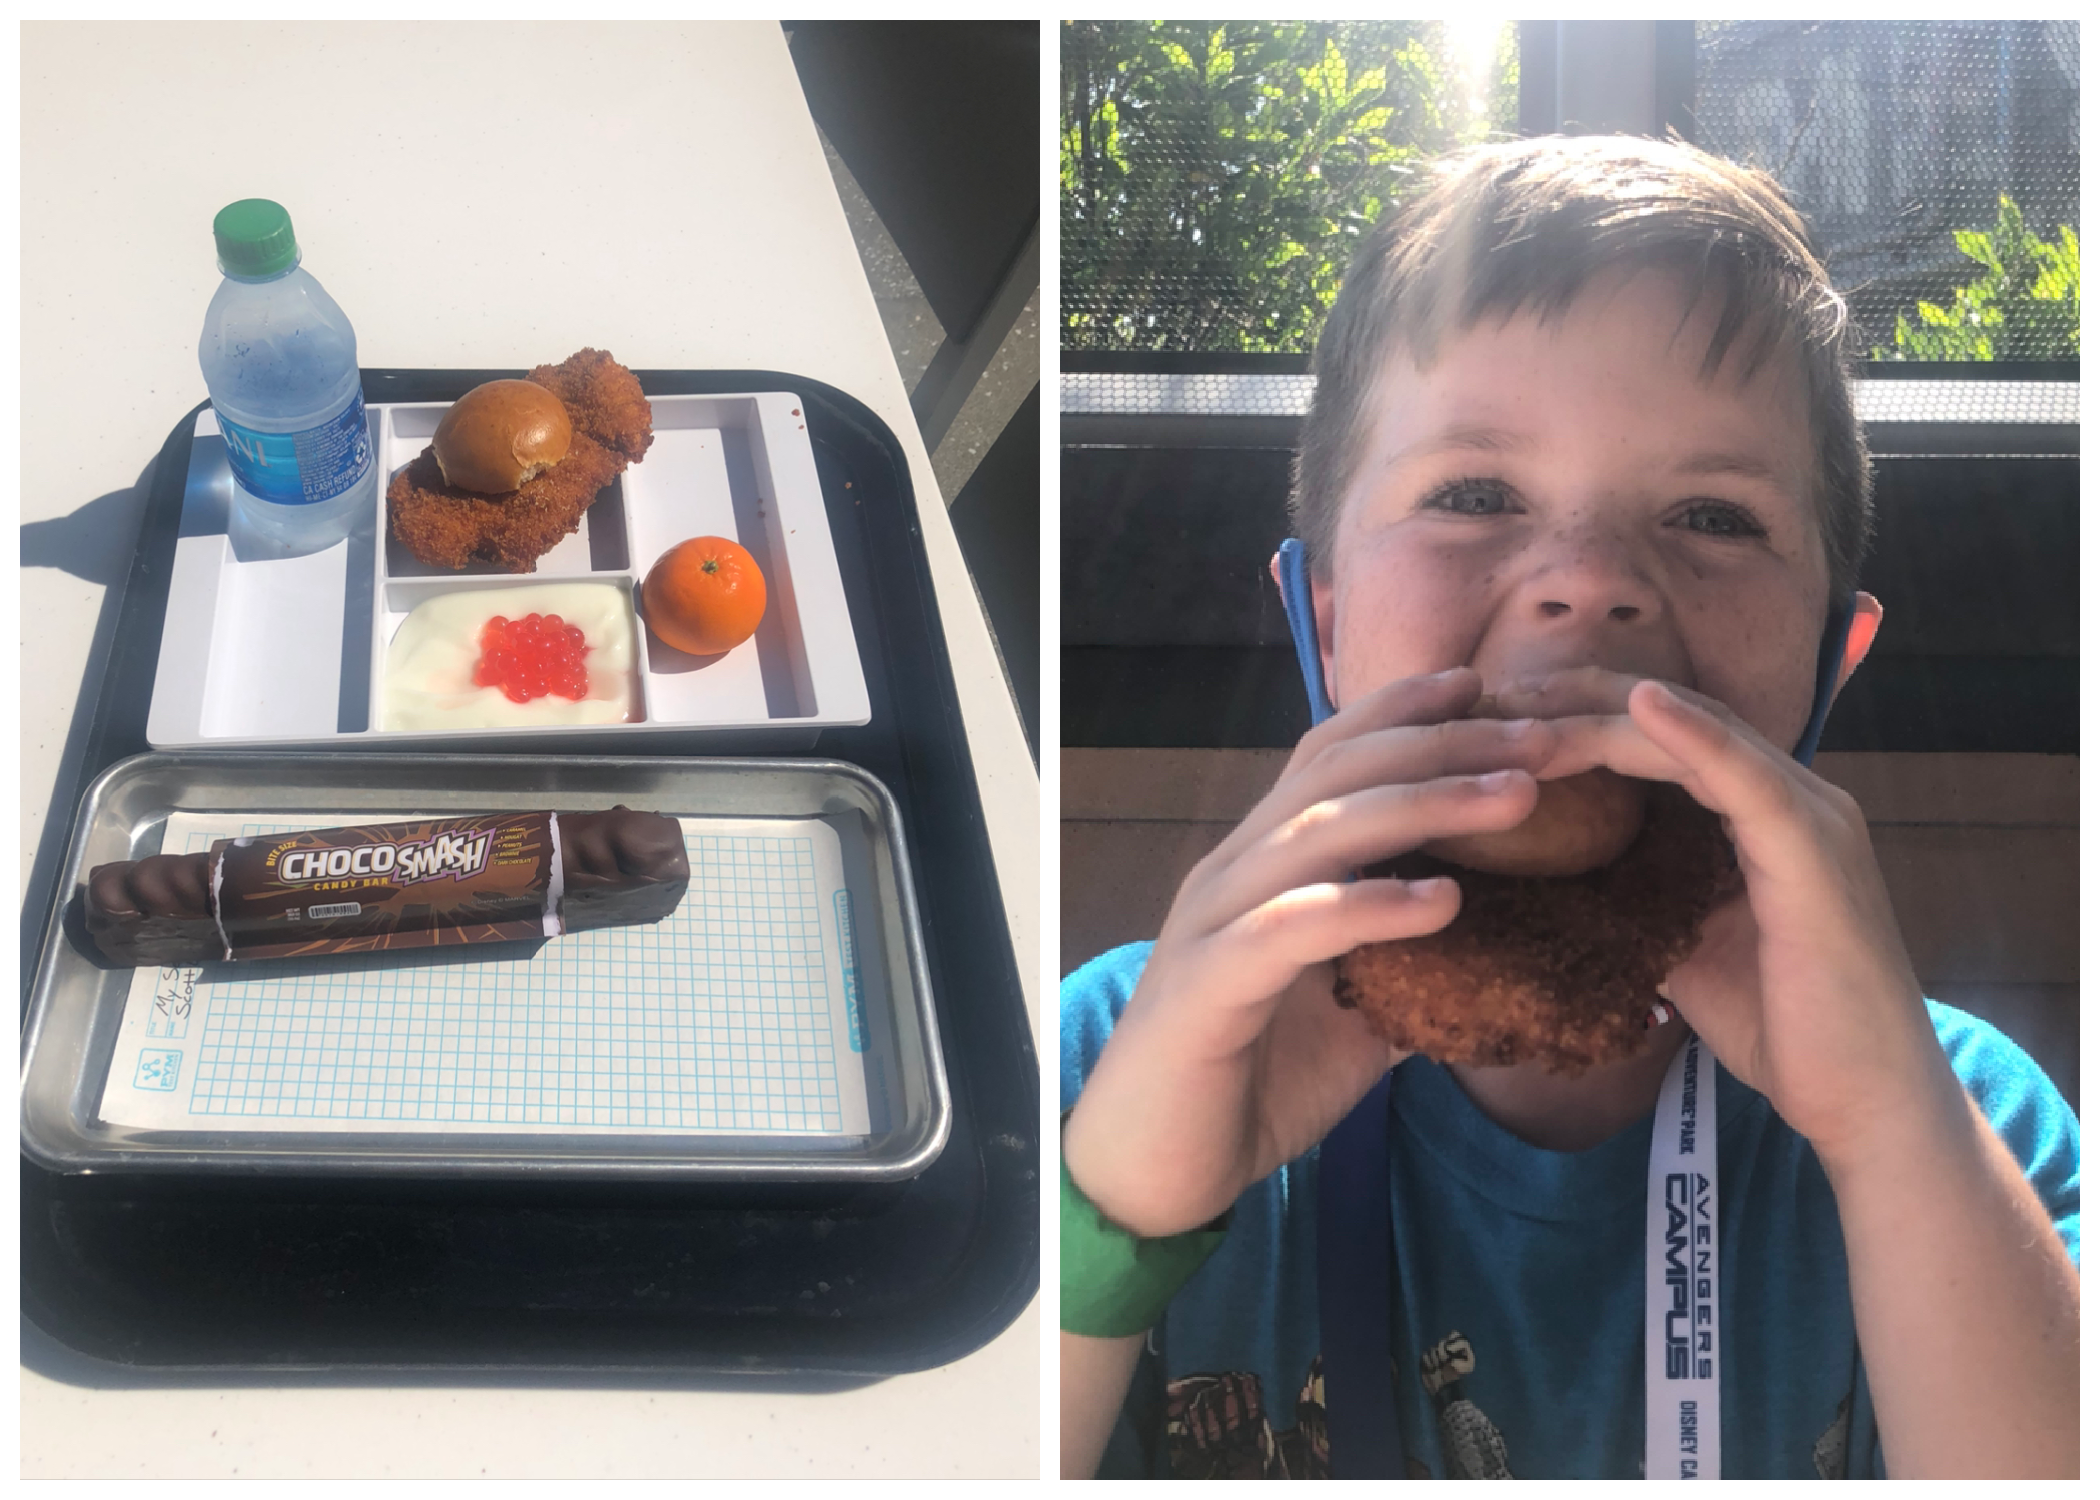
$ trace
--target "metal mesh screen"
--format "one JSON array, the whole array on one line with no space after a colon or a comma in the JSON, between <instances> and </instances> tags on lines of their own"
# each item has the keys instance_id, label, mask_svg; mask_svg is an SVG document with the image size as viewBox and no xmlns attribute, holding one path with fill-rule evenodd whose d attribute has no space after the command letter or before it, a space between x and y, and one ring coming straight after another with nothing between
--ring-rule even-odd
<instances>
[{"instance_id":1,"label":"metal mesh screen","mask_svg":"<svg viewBox=\"0 0 2100 1500\"><path fill-rule=\"evenodd\" d=\"M1065 349L1309 353L1354 247L1415 163L1455 146L1516 129L1516 37L1512 22L1095 22L1066 22L1062 31L1060 266Z\"/></svg>"},{"instance_id":2,"label":"metal mesh screen","mask_svg":"<svg viewBox=\"0 0 2100 1500\"><path fill-rule=\"evenodd\" d=\"M1810 219L1814 236L1874 358L1924 360L2063 360L2077 356L2078 32L2074 21L1738 21L1697 23L1694 137L1706 149L1773 172Z\"/></svg>"},{"instance_id":3,"label":"metal mesh screen","mask_svg":"<svg viewBox=\"0 0 2100 1500\"><path fill-rule=\"evenodd\" d=\"M1310 374L1253 374L1065 373L1059 383L1062 416L1302 417L1309 408L1316 380ZM2078 422L2078 384L2071 381L1876 378L1854 382L1853 393L1858 418L1865 424L1960 423L1996 426L2067 425ZM1988 440L2002 444L2019 440L2003 433Z\"/></svg>"},{"instance_id":4,"label":"metal mesh screen","mask_svg":"<svg viewBox=\"0 0 2100 1500\"><path fill-rule=\"evenodd\" d=\"M1062 26L1061 209L1062 348L1073 351L1308 352L1359 237L1420 160L1454 146L1516 130L1516 24L1509 22L1095 22ZM1804 209L1873 359L1894 361L2065 360L2077 358L2078 36L2076 21L1738 21L1697 23L1693 137L1710 150L1772 170Z\"/></svg>"}]
</instances>

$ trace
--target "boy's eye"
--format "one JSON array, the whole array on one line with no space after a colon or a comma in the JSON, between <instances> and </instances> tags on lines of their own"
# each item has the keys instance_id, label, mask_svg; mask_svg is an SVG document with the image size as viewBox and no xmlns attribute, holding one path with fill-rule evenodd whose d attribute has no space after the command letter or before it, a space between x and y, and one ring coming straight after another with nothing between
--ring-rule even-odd
<instances>
[{"instance_id":1,"label":"boy's eye","mask_svg":"<svg viewBox=\"0 0 2100 1500\"><path fill-rule=\"evenodd\" d=\"M1468 516L1482 516L1496 514L1512 508L1512 497L1507 487L1496 481L1468 479L1446 484L1430 494L1424 502L1425 507Z\"/></svg>"},{"instance_id":2,"label":"boy's eye","mask_svg":"<svg viewBox=\"0 0 2100 1500\"><path fill-rule=\"evenodd\" d=\"M1739 506L1719 501L1702 501L1683 512L1683 524L1693 532L1709 536L1761 538L1766 534L1766 529L1753 514Z\"/></svg>"}]
</instances>

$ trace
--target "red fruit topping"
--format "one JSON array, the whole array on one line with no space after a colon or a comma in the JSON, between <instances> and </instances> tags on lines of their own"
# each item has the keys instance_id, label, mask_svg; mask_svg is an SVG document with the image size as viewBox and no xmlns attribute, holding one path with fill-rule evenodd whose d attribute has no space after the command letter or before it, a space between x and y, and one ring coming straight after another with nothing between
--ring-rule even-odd
<instances>
[{"instance_id":1,"label":"red fruit topping","mask_svg":"<svg viewBox=\"0 0 2100 1500\"><path fill-rule=\"evenodd\" d=\"M533 613L516 622L497 615L486 622L479 635L480 654L472 675L477 686L499 688L513 702L524 703L553 693L573 701L583 699L588 687L583 658L589 653L581 630L562 621L559 616Z\"/></svg>"}]
</instances>

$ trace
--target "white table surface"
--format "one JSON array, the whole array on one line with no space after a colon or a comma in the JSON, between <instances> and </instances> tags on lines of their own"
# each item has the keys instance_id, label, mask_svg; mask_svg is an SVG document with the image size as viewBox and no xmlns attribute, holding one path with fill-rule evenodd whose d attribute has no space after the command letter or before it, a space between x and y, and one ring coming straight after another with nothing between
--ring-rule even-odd
<instances>
[{"instance_id":1,"label":"white table surface","mask_svg":"<svg viewBox=\"0 0 2100 1500\"><path fill-rule=\"evenodd\" d=\"M1038 1008L1038 783L778 25L764 24L240 23L27 24L22 43L22 876L26 883L91 661L107 582L127 561L142 497L132 493L178 417L205 395L195 353L204 309L218 282L209 223L226 201L265 195L288 205L305 261L356 324L361 364L378 367L524 367L595 344L635 368L779 368L849 391L885 420L907 451L1030 1017ZM1039 1467L1037 1311L1033 1305L1005 1335L955 1365L835 1395L453 1387L95 1389L22 1371L21 1446L23 1476L370 1476L1037 1475Z\"/></svg>"}]
</instances>

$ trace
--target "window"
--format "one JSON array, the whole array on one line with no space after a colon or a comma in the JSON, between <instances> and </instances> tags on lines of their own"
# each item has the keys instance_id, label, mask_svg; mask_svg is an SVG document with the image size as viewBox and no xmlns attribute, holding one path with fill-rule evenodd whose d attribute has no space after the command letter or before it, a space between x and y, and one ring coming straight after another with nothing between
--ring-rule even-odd
<instances>
[{"instance_id":1,"label":"window","mask_svg":"<svg viewBox=\"0 0 2100 1500\"><path fill-rule=\"evenodd\" d=\"M1514 22L1069 22L1062 28L1061 259L1064 349L1308 354L1355 245L1420 162L1452 147L1516 129L1516 54Z\"/></svg>"},{"instance_id":2,"label":"window","mask_svg":"<svg viewBox=\"0 0 2100 1500\"><path fill-rule=\"evenodd\" d=\"M1703 148L1773 172L1809 217L1816 242L1875 359L2032 361L2077 358L2078 35L2073 21L1725 21L1696 23L1693 137Z\"/></svg>"}]
</instances>

